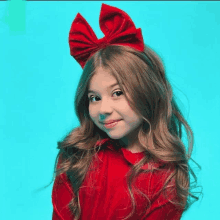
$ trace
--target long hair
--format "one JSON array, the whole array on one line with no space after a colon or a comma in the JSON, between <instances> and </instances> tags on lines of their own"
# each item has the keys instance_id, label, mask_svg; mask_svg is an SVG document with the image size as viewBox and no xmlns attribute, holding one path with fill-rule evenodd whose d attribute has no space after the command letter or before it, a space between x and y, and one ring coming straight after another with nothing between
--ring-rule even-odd
<instances>
[{"instance_id":1,"label":"long hair","mask_svg":"<svg viewBox=\"0 0 220 220\"><path fill-rule=\"evenodd\" d=\"M54 169L55 177L65 172L70 181L75 195L69 204L69 208L74 215L75 219L79 219L81 213L79 197L79 189L90 167L93 156L97 153L96 142L108 137L106 133L101 130L94 124L89 115L88 86L91 78L96 72L97 67L102 67L107 70L116 78L132 109L144 119L138 134L139 143L146 149L146 156L138 163L132 166L127 179L128 187L133 209L129 216L134 213L136 205L132 188L132 183L135 178L141 172L141 166L146 163L152 158L164 161L169 164L173 164L176 171L169 175L163 187L163 191L174 177L176 185L176 189L179 200L170 202L177 204L186 211L193 202L199 198L192 193L193 186L190 180L190 173L197 184L197 178L189 164L191 157L193 146L193 132L180 110L174 97L171 86L167 78L162 62L156 53L146 46L144 52L139 52L129 47L112 45L98 51L87 61L78 85L75 97L74 104L76 114L80 122L80 126L73 129L58 145L59 152L57 156ZM188 147L183 143L182 136L182 132L183 125L187 133ZM59 157L62 161L59 169L57 165Z\"/></svg>"}]
</instances>

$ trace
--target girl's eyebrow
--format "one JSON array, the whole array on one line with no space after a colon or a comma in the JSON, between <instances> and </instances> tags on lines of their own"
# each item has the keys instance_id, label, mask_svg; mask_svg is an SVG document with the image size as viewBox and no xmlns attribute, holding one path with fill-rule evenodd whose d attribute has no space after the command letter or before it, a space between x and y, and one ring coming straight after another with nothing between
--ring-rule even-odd
<instances>
[{"instance_id":1,"label":"girl's eyebrow","mask_svg":"<svg viewBox=\"0 0 220 220\"><path fill-rule=\"evenodd\" d=\"M111 88L117 85L119 85L117 82L113 84L108 87L109 88ZM95 92L97 91L89 90L88 89L88 93Z\"/></svg>"}]
</instances>

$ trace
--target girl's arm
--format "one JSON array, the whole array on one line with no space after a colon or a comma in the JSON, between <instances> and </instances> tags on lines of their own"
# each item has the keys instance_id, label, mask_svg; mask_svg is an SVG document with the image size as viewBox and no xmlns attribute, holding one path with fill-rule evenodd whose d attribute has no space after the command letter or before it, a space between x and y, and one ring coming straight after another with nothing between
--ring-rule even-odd
<instances>
[{"instance_id":1,"label":"girl's arm","mask_svg":"<svg viewBox=\"0 0 220 220\"><path fill-rule=\"evenodd\" d=\"M155 172L155 176L152 178L151 183L152 191L154 195L152 199L152 202L151 207L149 212L144 219L145 220L180 220L182 214L184 210L185 209L177 207L177 205L173 204L169 201L169 199L173 201L178 202L177 195L177 193L175 185L175 179L173 178L166 188L166 192L167 196L164 195L164 193L160 192L168 176L174 172L175 167L171 164L171 170L167 172L162 170L157 172Z\"/></svg>"},{"instance_id":2,"label":"girl's arm","mask_svg":"<svg viewBox=\"0 0 220 220\"><path fill-rule=\"evenodd\" d=\"M52 220L73 220L74 218L72 214L70 212L70 208L69 210L68 205L74 195L69 182L68 183L67 177L65 173L62 174L56 177L53 187L52 193L52 197L53 211ZM58 166L59 168L59 163L60 161L59 159Z\"/></svg>"},{"instance_id":3,"label":"girl's arm","mask_svg":"<svg viewBox=\"0 0 220 220\"><path fill-rule=\"evenodd\" d=\"M159 207L158 207L151 211L150 212L144 219L145 220L180 220L183 210L179 209L174 205L171 203L169 202L164 205Z\"/></svg>"}]
</instances>

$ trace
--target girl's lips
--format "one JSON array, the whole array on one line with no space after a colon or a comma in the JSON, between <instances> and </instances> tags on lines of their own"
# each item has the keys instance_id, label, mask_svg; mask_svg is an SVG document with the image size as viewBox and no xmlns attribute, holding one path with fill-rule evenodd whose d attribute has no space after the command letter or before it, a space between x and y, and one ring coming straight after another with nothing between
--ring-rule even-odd
<instances>
[{"instance_id":1,"label":"girl's lips","mask_svg":"<svg viewBox=\"0 0 220 220\"><path fill-rule=\"evenodd\" d=\"M104 123L108 125L109 124L111 124L119 121L121 120L115 120L110 122Z\"/></svg>"},{"instance_id":2,"label":"girl's lips","mask_svg":"<svg viewBox=\"0 0 220 220\"><path fill-rule=\"evenodd\" d=\"M100 122L105 125L106 125L117 122L123 119L118 119L120 120L110 120L106 122Z\"/></svg>"},{"instance_id":3,"label":"girl's lips","mask_svg":"<svg viewBox=\"0 0 220 220\"><path fill-rule=\"evenodd\" d=\"M115 127L118 123L118 122L122 120L119 120L108 124L104 124L104 127L107 129Z\"/></svg>"}]
</instances>

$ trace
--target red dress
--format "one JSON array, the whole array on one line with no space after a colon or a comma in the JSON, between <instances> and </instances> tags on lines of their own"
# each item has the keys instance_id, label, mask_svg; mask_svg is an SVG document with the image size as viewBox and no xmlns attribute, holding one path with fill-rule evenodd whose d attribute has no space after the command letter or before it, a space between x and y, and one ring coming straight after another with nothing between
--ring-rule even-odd
<instances>
[{"instance_id":1,"label":"red dress","mask_svg":"<svg viewBox=\"0 0 220 220\"><path fill-rule=\"evenodd\" d=\"M102 146L97 155L93 160L92 165L92 169L87 174L79 191L79 195L81 210L80 220L123 220L132 210L132 205L125 176L130 169L130 165L136 163L144 156L144 152L133 153L124 148L116 149L112 143L107 138L102 141ZM139 174L134 183L133 191L137 206L135 214L127 220L179 220L182 214L183 210L169 202L167 198L162 193L156 194L162 187L168 175L175 169L173 167L168 173L166 168L152 172L149 171L164 164L160 163L148 163L143 166L142 169L148 169L149 172ZM52 194L53 212L52 220L73 220L74 218L67 206L74 194L70 183L65 173L55 178ZM168 185L171 186L167 191L169 198L176 198L176 193L174 185L174 181ZM150 202L144 197L136 191L139 189L148 196L151 203L151 209L146 213L146 206Z\"/></svg>"}]
</instances>

